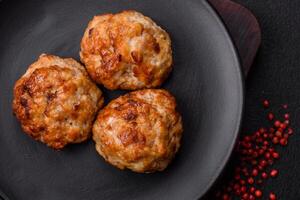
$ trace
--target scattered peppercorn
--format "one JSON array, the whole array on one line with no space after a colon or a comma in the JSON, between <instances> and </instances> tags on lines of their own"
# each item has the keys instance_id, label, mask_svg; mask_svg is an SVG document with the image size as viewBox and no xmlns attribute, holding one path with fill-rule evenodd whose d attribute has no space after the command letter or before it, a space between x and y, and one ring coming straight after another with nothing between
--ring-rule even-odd
<instances>
[{"instance_id":1,"label":"scattered peppercorn","mask_svg":"<svg viewBox=\"0 0 300 200\"><path fill-rule=\"evenodd\" d=\"M274 114L273 113L270 113L268 114L268 118L271 122L274 118Z\"/></svg>"},{"instance_id":2,"label":"scattered peppercorn","mask_svg":"<svg viewBox=\"0 0 300 200\"><path fill-rule=\"evenodd\" d=\"M289 135L293 134L293 129L292 128L288 128L288 133Z\"/></svg>"},{"instance_id":3,"label":"scattered peppercorn","mask_svg":"<svg viewBox=\"0 0 300 200\"><path fill-rule=\"evenodd\" d=\"M274 122L274 126L278 128L279 126L280 128L281 122L278 120L277 120Z\"/></svg>"},{"instance_id":4,"label":"scattered peppercorn","mask_svg":"<svg viewBox=\"0 0 300 200\"><path fill-rule=\"evenodd\" d=\"M278 174L278 170L274 169L272 171L271 169L270 176L272 177L276 177Z\"/></svg>"},{"instance_id":5,"label":"scattered peppercorn","mask_svg":"<svg viewBox=\"0 0 300 200\"><path fill-rule=\"evenodd\" d=\"M284 123L284 124L289 125L290 123L290 121L289 120L285 120Z\"/></svg>"},{"instance_id":6,"label":"scattered peppercorn","mask_svg":"<svg viewBox=\"0 0 300 200\"><path fill-rule=\"evenodd\" d=\"M263 179L264 179L268 178L268 176L266 172L263 172L261 175Z\"/></svg>"},{"instance_id":7,"label":"scattered peppercorn","mask_svg":"<svg viewBox=\"0 0 300 200\"><path fill-rule=\"evenodd\" d=\"M252 185L254 183L254 179L251 177L249 178L248 179L248 183Z\"/></svg>"},{"instance_id":8,"label":"scattered peppercorn","mask_svg":"<svg viewBox=\"0 0 300 200\"><path fill-rule=\"evenodd\" d=\"M252 174L254 177L258 175L258 170L257 169L253 169Z\"/></svg>"},{"instance_id":9,"label":"scattered peppercorn","mask_svg":"<svg viewBox=\"0 0 300 200\"><path fill-rule=\"evenodd\" d=\"M268 100L264 100L263 102L263 106L266 108L270 107L269 106L269 101Z\"/></svg>"},{"instance_id":10,"label":"scattered peppercorn","mask_svg":"<svg viewBox=\"0 0 300 200\"><path fill-rule=\"evenodd\" d=\"M250 193L254 193L256 190L254 189L256 188L252 186L250 189Z\"/></svg>"},{"instance_id":11,"label":"scattered peppercorn","mask_svg":"<svg viewBox=\"0 0 300 200\"><path fill-rule=\"evenodd\" d=\"M238 143L236 149L239 161L234 170L234 175L231 181L220 191L216 193L217 199L230 200L235 196L245 200L254 200L260 198L272 200L277 200L275 193L271 192L268 197L263 197L262 184L271 177L274 178L278 176L279 172L275 169L267 169L280 159L280 156L275 147L280 146L285 147L288 143L289 137L293 134L293 130L290 126L290 114L285 111L283 115L283 120L278 118L271 112L267 113L267 119L272 122L271 127L263 127L259 128L252 134L242 137ZM270 104L268 100L264 100L262 105L266 108L270 108ZM282 106L285 110L289 107L285 104Z\"/></svg>"},{"instance_id":12,"label":"scattered peppercorn","mask_svg":"<svg viewBox=\"0 0 300 200\"><path fill-rule=\"evenodd\" d=\"M274 137L272 140L273 144L278 144L279 142L279 141L278 137Z\"/></svg>"},{"instance_id":13,"label":"scattered peppercorn","mask_svg":"<svg viewBox=\"0 0 300 200\"><path fill-rule=\"evenodd\" d=\"M262 196L262 192L260 190L256 190L255 192L255 196L259 198Z\"/></svg>"},{"instance_id":14,"label":"scattered peppercorn","mask_svg":"<svg viewBox=\"0 0 300 200\"><path fill-rule=\"evenodd\" d=\"M281 123L280 126L280 128L285 129L287 127L286 123Z\"/></svg>"},{"instance_id":15,"label":"scattered peppercorn","mask_svg":"<svg viewBox=\"0 0 300 200\"><path fill-rule=\"evenodd\" d=\"M287 113L283 115L285 116L284 117L285 119L289 119L289 114Z\"/></svg>"},{"instance_id":16,"label":"scattered peppercorn","mask_svg":"<svg viewBox=\"0 0 300 200\"><path fill-rule=\"evenodd\" d=\"M280 131L276 131L275 134L275 136L280 137L278 138L282 137L282 132Z\"/></svg>"},{"instance_id":17,"label":"scattered peppercorn","mask_svg":"<svg viewBox=\"0 0 300 200\"><path fill-rule=\"evenodd\" d=\"M275 152L273 152L272 155L273 158L278 159L279 157L279 153Z\"/></svg>"},{"instance_id":18,"label":"scattered peppercorn","mask_svg":"<svg viewBox=\"0 0 300 200\"><path fill-rule=\"evenodd\" d=\"M286 146L287 144L287 139L286 138L282 138L281 140L280 138L280 143L282 146Z\"/></svg>"},{"instance_id":19,"label":"scattered peppercorn","mask_svg":"<svg viewBox=\"0 0 300 200\"><path fill-rule=\"evenodd\" d=\"M276 196L272 191L269 195L269 199L272 200L276 200Z\"/></svg>"}]
</instances>

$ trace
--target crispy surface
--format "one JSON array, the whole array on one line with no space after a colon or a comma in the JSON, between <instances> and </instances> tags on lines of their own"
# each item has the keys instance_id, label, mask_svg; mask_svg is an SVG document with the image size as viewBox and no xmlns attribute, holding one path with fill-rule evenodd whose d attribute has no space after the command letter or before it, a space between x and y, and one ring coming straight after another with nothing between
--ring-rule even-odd
<instances>
[{"instance_id":1,"label":"crispy surface","mask_svg":"<svg viewBox=\"0 0 300 200\"><path fill-rule=\"evenodd\" d=\"M103 103L103 98L102 93L90 79L83 66L71 58L63 59L56 56L42 54L37 61L30 66L26 72L16 83L14 89L13 111L20 122L24 131L35 139L44 142L49 146L56 149L62 148L69 143L78 143L87 139L90 135L93 121L96 113Z\"/></svg>"},{"instance_id":2,"label":"crispy surface","mask_svg":"<svg viewBox=\"0 0 300 200\"><path fill-rule=\"evenodd\" d=\"M81 49L80 54L81 60L86 66L88 72L93 80L109 89L126 89L131 90L145 88L151 88L159 86L167 77L172 68L172 57L171 42L168 34L154 22L149 18L135 11L125 11L115 14L108 14L96 16L90 21L81 42Z\"/></svg>"},{"instance_id":3,"label":"crispy surface","mask_svg":"<svg viewBox=\"0 0 300 200\"><path fill-rule=\"evenodd\" d=\"M168 165L180 147L181 136L183 131L181 117L176 110L176 105L175 98L167 91L159 89L147 89L129 93L112 101L99 113L93 127L93 138L96 144L96 149L100 155L102 155L106 161L121 169L128 168L136 172L151 172L164 170Z\"/></svg>"}]
</instances>

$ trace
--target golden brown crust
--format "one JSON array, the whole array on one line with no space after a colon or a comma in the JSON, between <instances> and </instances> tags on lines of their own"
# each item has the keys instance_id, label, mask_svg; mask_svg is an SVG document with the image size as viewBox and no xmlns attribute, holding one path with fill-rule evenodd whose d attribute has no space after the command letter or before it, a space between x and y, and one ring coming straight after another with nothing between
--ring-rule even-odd
<instances>
[{"instance_id":1,"label":"golden brown crust","mask_svg":"<svg viewBox=\"0 0 300 200\"><path fill-rule=\"evenodd\" d=\"M181 117L176 110L176 105L175 98L170 93L165 90L157 89L147 89L129 93L110 102L98 115L93 127L93 138L96 143L96 149L100 155L102 155L106 161L121 169L128 168L137 172L151 172L164 170L168 165L180 147L181 136L183 131Z\"/></svg>"},{"instance_id":2,"label":"golden brown crust","mask_svg":"<svg viewBox=\"0 0 300 200\"><path fill-rule=\"evenodd\" d=\"M125 11L115 14L108 14L96 16L89 23L81 42L81 49L80 54L81 60L86 66L88 72L93 80L109 89L126 89L131 90L145 88L151 88L159 86L167 77L172 68L172 56L171 43L169 35L149 18L135 11Z\"/></svg>"},{"instance_id":3,"label":"golden brown crust","mask_svg":"<svg viewBox=\"0 0 300 200\"><path fill-rule=\"evenodd\" d=\"M93 120L96 113L103 103L103 98L102 93L97 87L89 78L83 66L72 59L63 59L56 56L42 54L37 61L30 66L26 72L16 83L14 89L13 111L20 122L24 131L35 139L44 142L49 146L56 149L62 148L69 143L78 143L87 139L90 135Z\"/></svg>"}]
</instances>

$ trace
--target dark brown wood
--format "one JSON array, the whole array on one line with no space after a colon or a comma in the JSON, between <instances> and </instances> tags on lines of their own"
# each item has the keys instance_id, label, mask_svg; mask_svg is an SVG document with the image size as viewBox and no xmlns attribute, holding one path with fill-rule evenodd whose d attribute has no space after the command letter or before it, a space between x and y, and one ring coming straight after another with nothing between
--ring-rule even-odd
<instances>
[{"instance_id":1,"label":"dark brown wood","mask_svg":"<svg viewBox=\"0 0 300 200\"><path fill-rule=\"evenodd\" d=\"M248 9L236 3L229 0L208 0L213 6L217 11L223 20L226 25L228 30L230 33L239 53L244 71L246 76L249 71L259 47L261 43L261 30L256 18Z\"/></svg>"}]
</instances>

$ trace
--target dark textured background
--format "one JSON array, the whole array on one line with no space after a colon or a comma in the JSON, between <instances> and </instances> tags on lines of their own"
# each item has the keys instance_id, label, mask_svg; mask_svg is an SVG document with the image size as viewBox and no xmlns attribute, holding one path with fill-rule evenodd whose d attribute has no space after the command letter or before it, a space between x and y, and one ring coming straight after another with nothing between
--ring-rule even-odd
<instances>
[{"instance_id":1,"label":"dark textured background","mask_svg":"<svg viewBox=\"0 0 300 200\"><path fill-rule=\"evenodd\" d=\"M274 168L279 169L279 176L274 179L270 179L264 184L263 191L266 195L271 191L276 191L279 200L300 200L300 132L300 0L235 0L235 2L242 4L254 13L260 24L262 32L262 43L254 63L247 78L246 85L246 98L244 118L241 134L242 136L255 131L258 127L265 126L269 124L265 118L266 111L261 107L261 101L265 98L269 99L274 112L279 112L281 104L288 103L291 115L291 123L295 130L295 134L290 139L287 147L278 149L281 154L281 159L274 164ZM218 186L225 184L231 173L236 156L233 156L223 176L205 199L214 199L213 194ZM265 197L262 199L269 199Z\"/></svg>"}]
</instances>

